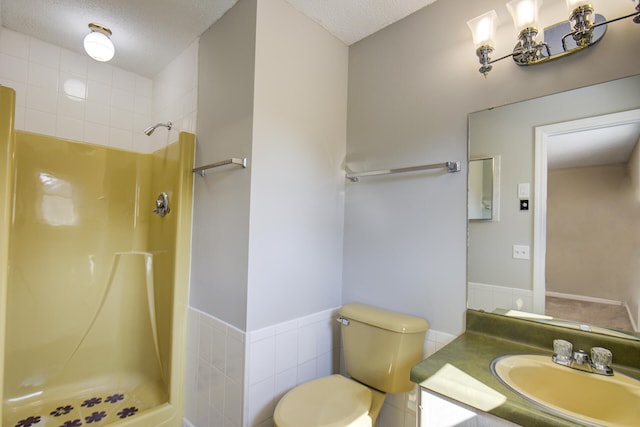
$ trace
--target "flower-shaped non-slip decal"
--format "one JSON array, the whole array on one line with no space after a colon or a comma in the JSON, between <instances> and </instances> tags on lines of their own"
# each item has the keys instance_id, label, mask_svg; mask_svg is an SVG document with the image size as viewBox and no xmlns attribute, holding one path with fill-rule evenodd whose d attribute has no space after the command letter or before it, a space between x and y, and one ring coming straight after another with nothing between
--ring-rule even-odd
<instances>
[{"instance_id":1,"label":"flower-shaped non-slip decal","mask_svg":"<svg viewBox=\"0 0 640 427\"><path fill-rule=\"evenodd\" d=\"M116 393L105 398L105 402L112 403L112 404L124 399L124 395L122 394L118 394Z\"/></svg>"},{"instance_id":2,"label":"flower-shaped non-slip decal","mask_svg":"<svg viewBox=\"0 0 640 427\"><path fill-rule=\"evenodd\" d=\"M89 408L101 403L102 401L102 399L97 397L93 397L84 401L81 406L84 407L89 407Z\"/></svg>"},{"instance_id":3,"label":"flower-shaped non-slip decal","mask_svg":"<svg viewBox=\"0 0 640 427\"><path fill-rule=\"evenodd\" d=\"M87 423L91 423L100 421L107 416L106 412L104 411L103 411L97 412L98 411L94 412L89 416L85 417L86 424Z\"/></svg>"},{"instance_id":4,"label":"flower-shaped non-slip decal","mask_svg":"<svg viewBox=\"0 0 640 427\"><path fill-rule=\"evenodd\" d=\"M125 408L121 411L116 414L122 419L126 418L127 417L135 415L135 413L139 410L135 407L128 407L130 408Z\"/></svg>"},{"instance_id":5,"label":"flower-shaped non-slip decal","mask_svg":"<svg viewBox=\"0 0 640 427\"><path fill-rule=\"evenodd\" d=\"M74 409L72 405L65 405L67 406L63 406L57 407L55 411L50 412L50 415L57 417L68 414L69 413Z\"/></svg>"},{"instance_id":6,"label":"flower-shaped non-slip decal","mask_svg":"<svg viewBox=\"0 0 640 427\"><path fill-rule=\"evenodd\" d=\"M77 401L68 401L57 406L52 405L48 407L41 408L42 412L32 409L31 414L42 414L20 417L20 421L15 421L19 417L13 418L13 422L3 427L83 427L93 425L97 427L106 423L111 423L116 416L123 420L136 415L141 409L135 406L126 406L130 396L124 392L111 392L89 398L82 398ZM93 408L87 410L81 408Z\"/></svg>"},{"instance_id":7,"label":"flower-shaped non-slip decal","mask_svg":"<svg viewBox=\"0 0 640 427\"><path fill-rule=\"evenodd\" d=\"M21 420L17 423L15 427L29 427L33 426L37 424L41 421L41 417L39 416L31 416L27 418L22 420Z\"/></svg>"}]
</instances>

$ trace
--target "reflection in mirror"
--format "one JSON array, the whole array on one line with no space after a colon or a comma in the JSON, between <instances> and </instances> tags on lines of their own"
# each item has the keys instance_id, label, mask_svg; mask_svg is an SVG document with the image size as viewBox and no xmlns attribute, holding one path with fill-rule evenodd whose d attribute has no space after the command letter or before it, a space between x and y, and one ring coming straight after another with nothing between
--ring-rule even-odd
<instances>
[{"instance_id":1,"label":"reflection in mirror","mask_svg":"<svg viewBox=\"0 0 640 427\"><path fill-rule=\"evenodd\" d=\"M640 219L640 198L635 190L640 173L632 166L639 156L635 147L640 137L640 125L629 137L633 139L622 158L603 165L568 164L557 170L547 158L548 142L556 138L561 151L568 151L568 140L577 141L578 151L566 159L577 156L601 159L606 155L587 142L588 131L597 131L596 138L608 148L617 146L615 135L619 129L603 125L603 119L616 113L627 114L640 108L640 75L474 113L469 116L469 159L500 156L502 163L500 174L501 197L499 221L469 221L468 270L468 307L502 314L524 312L550 316L555 324L570 325L564 320L571 320L580 328L600 332L610 328L637 335L640 312L640 235L638 223ZM528 183L532 191L529 210L520 210L518 186ZM622 203L614 188L628 188L635 196ZM623 180L614 182L602 176L606 171ZM604 211L614 211L616 216L604 219ZM566 182L586 184L581 188L569 186ZM625 324L612 319L620 315L625 318ZM553 175L571 175L559 181ZM578 120L584 128L574 127ZM620 235L630 238L622 243ZM539 176L542 169L545 175L543 180ZM579 225L580 230L569 230Z\"/></svg>"},{"instance_id":2,"label":"reflection in mirror","mask_svg":"<svg viewBox=\"0 0 640 427\"><path fill-rule=\"evenodd\" d=\"M565 313L580 321L580 307L588 303L602 312L601 324L624 330L634 329L638 321L639 307L638 274L640 240L638 190L634 177L638 175L638 141L640 137L640 109L638 109L539 127L536 130L535 185L539 190L537 207L534 211L534 246L546 246L546 256L534 259L534 299L537 291L545 298L547 314Z\"/></svg>"},{"instance_id":3,"label":"reflection in mirror","mask_svg":"<svg viewBox=\"0 0 640 427\"><path fill-rule=\"evenodd\" d=\"M469 220L492 220L492 214L494 177L494 158L487 158L485 159L473 159L469 161L468 172L468 216Z\"/></svg>"}]
</instances>

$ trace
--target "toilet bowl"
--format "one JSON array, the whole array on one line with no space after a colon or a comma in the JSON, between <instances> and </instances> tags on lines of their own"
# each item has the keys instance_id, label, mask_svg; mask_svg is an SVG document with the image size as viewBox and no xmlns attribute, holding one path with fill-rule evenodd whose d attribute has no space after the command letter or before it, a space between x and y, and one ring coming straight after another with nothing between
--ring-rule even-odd
<instances>
[{"instance_id":1,"label":"toilet bowl","mask_svg":"<svg viewBox=\"0 0 640 427\"><path fill-rule=\"evenodd\" d=\"M370 427L374 425L387 393L399 393L409 391L415 387L409 377L411 367L421 361L424 337L429 325L424 319L361 304L348 304L339 309L345 365L348 377L335 374L302 384L287 392L277 404L274 414L275 427Z\"/></svg>"},{"instance_id":2,"label":"toilet bowl","mask_svg":"<svg viewBox=\"0 0 640 427\"><path fill-rule=\"evenodd\" d=\"M274 422L277 427L296 427L309 426L342 427L346 426L357 427L371 427L373 423L371 414L372 406L379 401L381 406L384 399L384 393L373 390L351 379L336 374L311 381L303 384L288 392L279 402L274 413Z\"/></svg>"}]
</instances>

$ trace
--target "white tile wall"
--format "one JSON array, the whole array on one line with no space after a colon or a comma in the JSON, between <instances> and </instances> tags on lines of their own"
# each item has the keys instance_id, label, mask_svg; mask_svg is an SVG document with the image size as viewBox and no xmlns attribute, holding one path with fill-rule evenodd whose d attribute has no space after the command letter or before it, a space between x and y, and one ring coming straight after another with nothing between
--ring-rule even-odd
<instances>
[{"instance_id":1,"label":"white tile wall","mask_svg":"<svg viewBox=\"0 0 640 427\"><path fill-rule=\"evenodd\" d=\"M189 311L185 399L185 424L199 427L212 426L272 426L272 415L278 400L285 392L301 383L339 371L339 338L334 309L246 334L229 325L191 307Z\"/></svg>"},{"instance_id":2,"label":"white tile wall","mask_svg":"<svg viewBox=\"0 0 640 427\"><path fill-rule=\"evenodd\" d=\"M490 312L498 308L511 309L525 311L532 311L533 307L533 292L530 290L526 290L486 284L471 282L468 283L468 308L483 310Z\"/></svg>"},{"instance_id":3,"label":"white tile wall","mask_svg":"<svg viewBox=\"0 0 640 427\"><path fill-rule=\"evenodd\" d=\"M16 92L16 129L138 152L151 152L177 140L178 131L196 132L198 39L195 41L152 80L108 64L95 61L83 54L79 54L5 28L0 28L0 84L14 88ZM142 131L151 124L170 121L175 125L171 133L164 128L158 129L151 137L147 137Z\"/></svg>"},{"instance_id":4,"label":"white tile wall","mask_svg":"<svg viewBox=\"0 0 640 427\"><path fill-rule=\"evenodd\" d=\"M340 366L340 354L339 325L335 320L337 316L337 309L332 309L249 333L247 350L248 374L246 384L248 395L245 401L245 415L249 426L272 426L272 416L277 402L286 392L295 386L314 379L339 372Z\"/></svg>"},{"instance_id":5,"label":"white tile wall","mask_svg":"<svg viewBox=\"0 0 640 427\"><path fill-rule=\"evenodd\" d=\"M151 89L154 95L152 105L148 105L148 99L140 98L135 101L142 109L151 106L152 110L153 123L141 123L137 125L137 129L143 129L152 124L171 121L173 125L172 132L167 132L166 128L158 128L150 138L146 137L149 144L149 151L154 151L177 139L178 132L185 131L196 133L196 120L198 81L198 57L199 39L197 39L179 55L162 71L154 78Z\"/></svg>"},{"instance_id":6,"label":"white tile wall","mask_svg":"<svg viewBox=\"0 0 640 427\"><path fill-rule=\"evenodd\" d=\"M278 401L287 391L300 384L316 378L340 372L340 342L339 325L336 321L337 309L325 311L245 334L229 325L191 307L189 311L185 408L185 426L204 427L273 427L272 416ZM414 427L416 423L416 406L417 392L388 395L378 420L377 427ZM455 338L449 334L431 330L427 334L424 351L425 356L430 355ZM237 387L243 384L244 392Z\"/></svg>"},{"instance_id":7,"label":"white tile wall","mask_svg":"<svg viewBox=\"0 0 640 427\"><path fill-rule=\"evenodd\" d=\"M427 332L425 341L424 356L426 357L430 356L452 341L456 338L456 336L448 333L437 331L438 330L429 329Z\"/></svg>"},{"instance_id":8,"label":"white tile wall","mask_svg":"<svg viewBox=\"0 0 640 427\"><path fill-rule=\"evenodd\" d=\"M0 84L16 89L16 129L123 149L144 152L148 151L149 143L142 130L152 122L153 80L118 68L106 63L99 63L83 55L2 27L0 31Z\"/></svg>"},{"instance_id":9,"label":"white tile wall","mask_svg":"<svg viewBox=\"0 0 640 427\"><path fill-rule=\"evenodd\" d=\"M211 426L240 426L242 416L245 356L245 334L229 325L194 309L188 309L185 385L185 423L198 427Z\"/></svg>"}]
</instances>

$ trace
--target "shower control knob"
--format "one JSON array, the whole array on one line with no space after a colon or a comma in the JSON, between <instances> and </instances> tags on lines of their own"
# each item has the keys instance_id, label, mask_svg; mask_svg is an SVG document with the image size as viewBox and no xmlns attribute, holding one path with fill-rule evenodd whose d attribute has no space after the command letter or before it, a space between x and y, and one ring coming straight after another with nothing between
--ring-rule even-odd
<instances>
[{"instance_id":1,"label":"shower control knob","mask_svg":"<svg viewBox=\"0 0 640 427\"><path fill-rule=\"evenodd\" d=\"M168 196L167 193L163 192L161 193L160 193L155 203L157 207L152 211L162 217L163 217L168 213L170 212Z\"/></svg>"}]
</instances>

